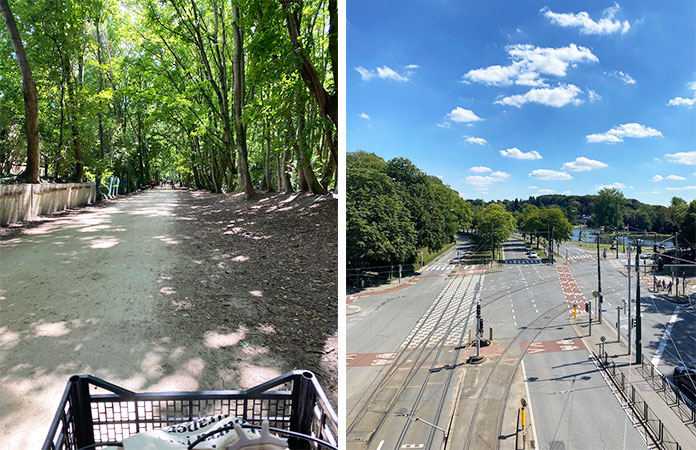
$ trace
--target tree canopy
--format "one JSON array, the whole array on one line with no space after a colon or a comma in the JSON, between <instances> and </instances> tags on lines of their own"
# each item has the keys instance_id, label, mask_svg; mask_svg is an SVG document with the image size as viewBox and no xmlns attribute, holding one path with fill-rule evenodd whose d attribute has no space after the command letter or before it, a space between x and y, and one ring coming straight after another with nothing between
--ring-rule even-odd
<instances>
[{"instance_id":1,"label":"tree canopy","mask_svg":"<svg viewBox=\"0 0 696 450\"><path fill-rule=\"evenodd\" d=\"M347 253L348 267L368 267L415 262L419 249L438 250L453 240L453 236L457 231L470 226L472 215L470 207L456 192L436 177L428 176L405 158L395 158L387 162L376 154L360 151L347 154Z\"/></svg>"},{"instance_id":2,"label":"tree canopy","mask_svg":"<svg viewBox=\"0 0 696 450\"><path fill-rule=\"evenodd\" d=\"M128 184L167 177L217 192L243 191L251 197L256 189L308 190L321 194L334 187L338 168L337 139L337 2L333 0L235 0L230 3L213 0L133 0L118 2L111 0L67 0L62 2L13 0L12 11L38 91L38 137L42 180L61 181L100 180L112 175L126 178ZM20 72L7 28L0 27L0 166L0 178L17 173L27 162L27 134Z\"/></svg>"}]
</instances>

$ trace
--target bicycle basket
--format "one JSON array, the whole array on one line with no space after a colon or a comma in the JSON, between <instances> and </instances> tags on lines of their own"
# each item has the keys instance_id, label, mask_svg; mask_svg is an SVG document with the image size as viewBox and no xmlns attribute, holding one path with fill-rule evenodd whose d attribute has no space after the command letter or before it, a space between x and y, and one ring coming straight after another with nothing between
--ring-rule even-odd
<instances>
[{"instance_id":1,"label":"bicycle basket","mask_svg":"<svg viewBox=\"0 0 696 450\"><path fill-rule=\"evenodd\" d=\"M313 372L296 370L247 390L237 391L168 392L160 393L135 393L90 375L74 375L69 379L42 450L78 450L84 447L97 448L101 445L118 443L131 435L212 415L223 414L241 418L253 425L261 425L263 420L268 420L271 427L297 432L320 439L336 447L338 432L337 417ZM291 437L288 442L292 449L321 449L322 445Z\"/></svg>"}]
</instances>

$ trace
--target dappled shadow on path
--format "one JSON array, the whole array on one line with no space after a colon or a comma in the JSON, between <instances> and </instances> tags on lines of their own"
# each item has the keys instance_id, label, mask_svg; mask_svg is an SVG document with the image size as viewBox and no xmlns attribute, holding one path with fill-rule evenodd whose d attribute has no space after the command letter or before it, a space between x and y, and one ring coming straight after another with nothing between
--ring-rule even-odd
<instances>
[{"instance_id":1,"label":"dappled shadow on path","mask_svg":"<svg viewBox=\"0 0 696 450\"><path fill-rule=\"evenodd\" d=\"M320 197L303 194L262 194L248 201L241 194L223 195L194 191L187 194L176 211L177 220L169 235L181 244L168 249L176 261L169 284L175 293L169 297L169 307L162 310L163 319L195 342L202 343L199 350L206 364L203 377L226 386L248 387L291 369L308 369L316 373L336 405L337 325L337 201L330 196Z\"/></svg>"}]
</instances>

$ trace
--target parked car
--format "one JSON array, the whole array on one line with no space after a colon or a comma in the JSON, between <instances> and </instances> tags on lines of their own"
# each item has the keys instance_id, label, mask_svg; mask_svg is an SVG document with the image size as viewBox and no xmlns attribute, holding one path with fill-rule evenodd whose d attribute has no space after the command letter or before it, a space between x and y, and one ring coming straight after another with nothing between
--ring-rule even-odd
<instances>
[{"instance_id":1,"label":"parked car","mask_svg":"<svg viewBox=\"0 0 696 450\"><path fill-rule=\"evenodd\" d=\"M538 256L536 252L535 251L531 251L528 255L528 258L538 258Z\"/></svg>"},{"instance_id":2,"label":"parked car","mask_svg":"<svg viewBox=\"0 0 696 450\"><path fill-rule=\"evenodd\" d=\"M641 259L652 259L652 254L650 253L641 253L640 258Z\"/></svg>"},{"instance_id":3,"label":"parked car","mask_svg":"<svg viewBox=\"0 0 696 450\"><path fill-rule=\"evenodd\" d=\"M696 402L696 368L683 366L679 366L674 369L673 376L673 381L675 385L684 395L688 397L694 402Z\"/></svg>"}]
</instances>

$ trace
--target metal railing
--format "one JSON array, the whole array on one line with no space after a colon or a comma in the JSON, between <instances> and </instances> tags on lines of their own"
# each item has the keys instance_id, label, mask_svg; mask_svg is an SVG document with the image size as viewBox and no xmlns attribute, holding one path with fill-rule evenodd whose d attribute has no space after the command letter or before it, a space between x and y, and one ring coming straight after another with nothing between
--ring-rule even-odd
<instances>
[{"instance_id":1,"label":"metal railing","mask_svg":"<svg viewBox=\"0 0 696 450\"><path fill-rule=\"evenodd\" d=\"M691 427L696 435L696 405L681 394L676 386L668 379L649 361L643 355L640 367L637 366L639 372L648 383L654 390L670 407L684 423Z\"/></svg>"},{"instance_id":2,"label":"metal railing","mask_svg":"<svg viewBox=\"0 0 696 450\"><path fill-rule=\"evenodd\" d=\"M660 418L650 409L648 404L626 377L624 373L620 371L614 361L608 357L605 352L600 356L593 352L594 357L600 364L628 405L633 420L642 424L647 432L660 449L671 450L684 450L669 432Z\"/></svg>"}]
</instances>

